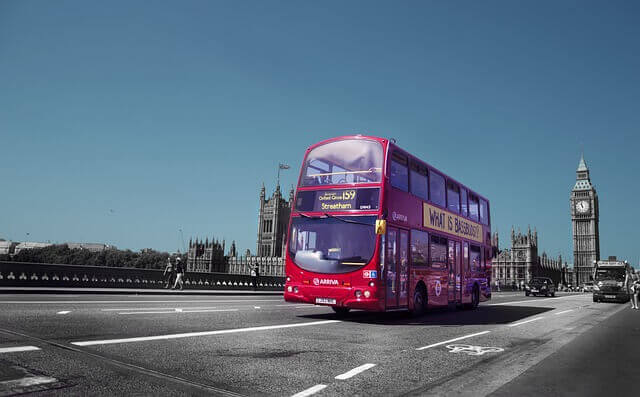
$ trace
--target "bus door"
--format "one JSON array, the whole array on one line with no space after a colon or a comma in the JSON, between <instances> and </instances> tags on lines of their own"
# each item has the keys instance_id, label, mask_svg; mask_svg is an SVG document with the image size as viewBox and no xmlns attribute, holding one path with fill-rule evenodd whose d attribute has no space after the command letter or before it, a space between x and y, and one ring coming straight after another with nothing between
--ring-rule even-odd
<instances>
[{"instance_id":1,"label":"bus door","mask_svg":"<svg viewBox=\"0 0 640 397\"><path fill-rule=\"evenodd\" d=\"M448 240L448 269L449 273L448 282L448 300L450 304L462 303L461 297L462 285L460 243L453 240Z\"/></svg>"},{"instance_id":2,"label":"bus door","mask_svg":"<svg viewBox=\"0 0 640 397\"><path fill-rule=\"evenodd\" d=\"M385 259L385 274L386 307L391 308L406 307L408 303L408 270L409 266L408 262L409 250L408 232L397 228L389 227L387 231Z\"/></svg>"}]
</instances>

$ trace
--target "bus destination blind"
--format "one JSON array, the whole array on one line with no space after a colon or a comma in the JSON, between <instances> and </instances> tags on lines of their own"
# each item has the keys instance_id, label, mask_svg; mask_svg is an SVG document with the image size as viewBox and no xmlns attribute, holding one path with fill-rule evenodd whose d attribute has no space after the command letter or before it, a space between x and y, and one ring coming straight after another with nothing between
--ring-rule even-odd
<instances>
[{"instance_id":1,"label":"bus destination blind","mask_svg":"<svg viewBox=\"0 0 640 397\"><path fill-rule=\"evenodd\" d=\"M379 188L367 188L365 189L344 189L317 191L304 191L298 192L298 196L296 202L296 210L301 211L312 211L316 212L335 211L366 210L378 210Z\"/></svg>"}]
</instances>

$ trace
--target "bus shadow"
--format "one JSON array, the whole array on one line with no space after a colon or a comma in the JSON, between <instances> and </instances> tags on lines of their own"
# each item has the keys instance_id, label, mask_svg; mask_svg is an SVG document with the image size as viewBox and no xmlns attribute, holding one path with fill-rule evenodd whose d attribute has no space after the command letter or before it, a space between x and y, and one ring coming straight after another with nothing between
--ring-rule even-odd
<instances>
[{"instance_id":1,"label":"bus shadow","mask_svg":"<svg viewBox=\"0 0 640 397\"><path fill-rule=\"evenodd\" d=\"M438 309L429 310L424 316L414 317L407 312L401 311L376 313L361 311L354 311L342 317L332 313L300 316L305 318L316 319L339 319L346 322L381 325L428 325L451 326L506 324L518 321L555 309L551 307L507 306L481 306L474 310Z\"/></svg>"}]
</instances>

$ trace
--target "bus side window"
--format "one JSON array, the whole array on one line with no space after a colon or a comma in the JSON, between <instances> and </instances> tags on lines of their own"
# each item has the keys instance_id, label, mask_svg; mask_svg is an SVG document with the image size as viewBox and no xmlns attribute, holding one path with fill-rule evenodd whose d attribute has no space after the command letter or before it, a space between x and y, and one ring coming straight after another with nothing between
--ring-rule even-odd
<instances>
[{"instance_id":1,"label":"bus side window","mask_svg":"<svg viewBox=\"0 0 640 397\"><path fill-rule=\"evenodd\" d=\"M489 225L488 210L488 204L486 200L482 199L479 200L480 208L480 222L485 225Z\"/></svg>"},{"instance_id":2,"label":"bus side window","mask_svg":"<svg viewBox=\"0 0 640 397\"><path fill-rule=\"evenodd\" d=\"M406 192L408 191L408 162L407 158L401 155L394 153L392 156L390 166L390 181L392 186Z\"/></svg>"},{"instance_id":3,"label":"bus side window","mask_svg":"<svg viewBox=\"0 0 640 397\"><path fill-rule=\"evenodd\" d=\"M429 238L428 233L413 229L411 231L411 252L412 262L413 266L428 266L428 260Z\"/></svg>"},{"instance_id":4,"label":"bus side window","mask_svg":"<svg viewBox=\"0 0 640 397\"><path fill-rule=\"evenodd\" d=\"M467 217L468 215L468 211L467 194L467 190L463 188L461 188L461 212L463 216Z\"/></svg>"},{"instance_id":5,"label":"bus side window","mask_svg":"<svg viewBox=\"0 0 640 397\"><path fill-rule=\"evenodd\" d=\"M478 221L479 215L478 203L478 199L475 195L471 194L470 196L469 194L469 217L473 220Z\"/></svg>"},{"instance_id":6,"label":"bus side window","mask_svg":"<svg viewBox=\"0 0 640 397\"><path fill-rule=\"evenodd\" d=\"M442 207L446 207L446 199L445 180L443 176L434 172L429 172L429 177L430 186L429 190L430 194L430 201Z\"/></svg>"},{"instance_id":7,"label":"bus side window","mask_svg":"<svg viewBox=\"0 0 640 397\"><path fill-rule=\"evenodd\" d=\"M430 266L435 269L446 269L447 265L447 240L438 236L431 235L430 254Z\"/></svg>"},{"instance_id":8,"label":"bus side window","mask_svg":"<svg viewBox=\"0 0 640 397\"><path fill-rule=\"evenodd\" d=\"M428 180L427 169L416 162L411 162L410 185L411 193L424 200L428 200Z\"/></svg>"},{"instance_id":9,"label":"bus side window","mask_svg":"<svg viewBox=\"0 0 640 397\"><path fill-rule=\"evenodd\" d=\"M480 267L481 253L480 247L471 244L470 249L470 267L472 272L478 271Z\"/></svg>"},{"instance_id":10,"label":"bus side window","mask_svg":"<svg viewBox=\"0 0 640 397\"><path fill-rule=\"evenodd\" d=\"M465 242L464 241L463 252L463 258L464 262L463 263L464 269L468 272L470 271L469 262L469 243Z\"/></svg>"},{"instance_id":11,"label":"bus side window","mask_svg":"<svg viewBox=\"0 0 640 397\"><path fill-rule=\"evenodd\" d=\"M455 213L460 213L460 190L458 185L450 181L447 181L447 208L451 211Z\"/></svg>"}]
</instances>

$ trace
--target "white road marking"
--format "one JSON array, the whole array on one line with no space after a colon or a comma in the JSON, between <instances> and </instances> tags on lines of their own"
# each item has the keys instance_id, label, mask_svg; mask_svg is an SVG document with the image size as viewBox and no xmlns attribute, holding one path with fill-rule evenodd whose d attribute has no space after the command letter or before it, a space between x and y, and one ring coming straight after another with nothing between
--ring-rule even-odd
<instances>
[{"instance_id":1,"label":"white road marking","mask_svg":"<svg viewBox=\"0 0 640 397\"><path fill-rule=\"evenodd\" d=\"M165 314L186 313L193 313L216 312L227 312L238 311L238 309L218 309L208 310L210 309L204 310L190 310L176 309L169 311L148 311L144 312L140 311L128 312L120 312L117 314L124 315L147 314Z\"/></svg>"},{"instance_id":2,"label":"white road marking","mask_svg":"<svg viewBox=\"0 0 640 397\"><path fill-rule=\"evenodd\" d=\"M290 397L304 397L312 395L322 390L328 386L323 384L319 384L307 389L293 395L293 396Z\"/></svg>"},{"instance_id":3,"label":"white road marking","mask_svg":"<svg viewBox=\"0 0 640 397\"><path fill-rule=\"evenodd\" d=\"M0 353L6 353L21 352L30 351L41 350L41 349L35 346L15 346L17 347L12 347L0 348Z\"/></svg>"},{"instance_id":4,"label":"white road marking","mask_svg":"<svg viewBox=\"0 0 640 397\"><path fill-rule=\"evenodd\" d=\"M506 326L513 327L536 321L546 318L544 317L538 317L528 320L515 323L509 324Z\"/></svg>"},{"instance_id":5,"label":"white road marking","mask_svg":"<svg viewBox=\"0 0 640 397\"><path fill-rule=\"evenodd\" d=\"M347 372L342 374L335 377L335 379L341 380L345 380L350 378L354 376L371 368L376 366L376 364L373 364L369 363L355 368Z\"/></svg>"},{"instance_id":6,"label":"white road marking","mask_svg":"<svg viewBox=\"0 0 640 397\"><path fill-rule=\"evenodd\" d=\"M564 296L562 297L547 298L537 299L532 299L520 301L514 301L501 303L491 304L487 305L490 306L509 305L523 303L536 303L544 301L553 300L558 300L568 298L573 296Z\"/></svg>"},{"instance_id":7,"label":"white road marking","mask_svg":"<svg viewBox=\"0 0 640 397\"><path fill-rule=\"evenodd\" d=\"M289 328L311 326L322 325L326 324L339 323L339 320L325 320L323 321L276 325L223 330L196 332L153 336L103 340L71 342L71 344L79 346L86 346L110 344L127 343L145 341L159 340L174 339L201 336L207 336L225 334L268 330Z\"/></svg>"},{"instance_id":8,"label":"white road marking","mask_svg":"<svg viewBox=\"0 0 640 397\"><path fill-rule=\"evenodd\" d=\"M259 309L262 307L258 306L254 306L254 309Z\"/></svg>"},{"instance_id":9,"label":"white road marking","mask_svg":"<svg viewBox=\"0 0 640 397\"><path fill-rule=\"evenodd\" d=\"M2 385L6 387L10 390L16 388L21 388L38 385L56 382L58 381L56 378L43 376L27 376L27 377L5 381L2 382Z\"/></svg>"},{"instance_id":10,"label":"white road marking","mask_svg":"<svg viewBox=\"0 0 640 397\"><path fill-rule=\"evenodd\" d=\"M438 346L449 343L477 336L486 334L492 332L490 331L483 331L481 332L472 334L456 338L426 346L418 348L415 349L417 350L423 350Z\"/></svg>"},{"instance_id":11,"label":"white road marking","mask_svg":"<svg viewBox=\"0 0 640 397\"><path fill-rule=\"evenodd\" d=\"M56 313L59 314L64 314L62 315L70 313L72 311L60 311Z\"/></svg>"},{"instance_id":12,"label":"white road marking","mask_svg":"<svg viewBox=\"0 0 640 397\"><path fill-rule=\"evenodd\" d=\"M554 314L557 315L558 315L566 313L573 311L573 309L569 309L569 310L562 311L557 313Z\"/></svg>"},{"instance_id":13,"label":"white road marking","mask_svg":"<svg viewBox=\"0 0 640 397\"><path fill-rule=\"evenodd\" d=\"M101 309L101 311L139 311L160 310L174 310L174 308L166 307L148 307L146 308L115 308ZM189 309L216 309L217 307L206 306L204 307L189 307Z\"/></svg>"}]
</instances>

